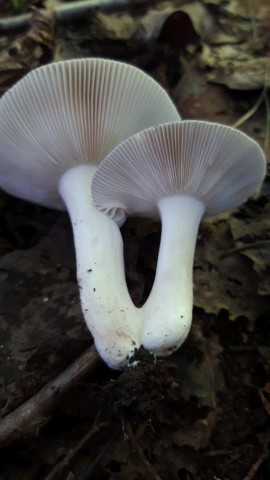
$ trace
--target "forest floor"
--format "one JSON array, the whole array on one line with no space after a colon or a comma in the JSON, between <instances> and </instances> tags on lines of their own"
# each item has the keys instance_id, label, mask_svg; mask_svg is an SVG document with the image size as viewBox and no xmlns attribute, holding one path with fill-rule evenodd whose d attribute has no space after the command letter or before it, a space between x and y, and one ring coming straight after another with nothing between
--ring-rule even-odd
<instances>
[{"instance_id":1,"label":"forest floor","mask_svg":"<svg viewBox=\"0 0 270 480\"><path fill-rule=\"evenodd\" d=\"M0 192L0 415L0 480L7 480L265 480L270 478L270 332L269 325L270 303L270 182L267 174L261 193L233 211L204 221L200 227L194 262L194 309L192 330L185 344L170 357L155 362L141 351L142 362L122 373L110 370L98 359L80 309L72 234L67 214L45 209ZM265 18L270 18L270 8L266 1L260 0L254 13L239 0L181 2L144 2L115 11L89 10L85 15L66 18L64 23L42 9L34 11L32 20L18 31L0 26L0 88L2 94L30 70L49 61L89 56L112 58L136 65L154 77L168 92L184 119L202 119L236 126L259 142L269 159L270 150L269 61L269 32ZM134 303L140 306L148 296L154 279L160 236L160 223L131 217L122 228L127 280ZM17 14L11 8L6 15Z\"/></svg>"}]
</instances>

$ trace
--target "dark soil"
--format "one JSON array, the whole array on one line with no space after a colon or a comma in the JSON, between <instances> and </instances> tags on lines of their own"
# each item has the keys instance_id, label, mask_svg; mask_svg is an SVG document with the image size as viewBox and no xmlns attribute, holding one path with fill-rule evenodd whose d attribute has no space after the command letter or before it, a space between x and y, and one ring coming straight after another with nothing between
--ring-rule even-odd
<instances>
[{"instance_id":1,"label":"dark soil","mask_svg":"<svg viewBox=\"0 0 270 480\"><path fill-rule=\"evenodd\" d=\"M20 439L0 451L0 480L7 480L252 480L270 479L269 447L270 443L270 334L269 325L270 303L269 275L270 259L270 231L269 227L270 199L269 177L267 177L261 194L233 212L202 224L199 234L194 265L194 316L192 329L186 342L176 353L165 359L157 359L142 349L137 352L132 364L123 372L113 372L101 363L91 374L78 382L64 395L60 392L54 407L40 418L31 419L31 432L20 432ZM29 399L46 384L51 381L91 345L92 341L83 321L78 298L72 235L66 214L52 211L12 198L0 192L0 405L3 418ZM205 70L197 60L201 45L189 22L181 16L181 21L188 22L189 37L179 45L165 30L158 43L145 44L135 36L128 42L117 39L84 36L90 27L96 33L95 17L80 23L57 26L54 56L65 58L76 56L100 56L124 60L139 66L152 75L168 90L184 118L199 118L231 124L254 105L259 91L233 91L222 85L208 83ZM142 304L150 291L154 276L160 236L160 224L138 219L129 219L122 229L124 239L127 280L132 298L137 305ZM250 121L240 127L264 146L265 137L266 109L262 104ZM9 40L6 36L2 45L7 45Z\"/></svg>"}]
</instances>

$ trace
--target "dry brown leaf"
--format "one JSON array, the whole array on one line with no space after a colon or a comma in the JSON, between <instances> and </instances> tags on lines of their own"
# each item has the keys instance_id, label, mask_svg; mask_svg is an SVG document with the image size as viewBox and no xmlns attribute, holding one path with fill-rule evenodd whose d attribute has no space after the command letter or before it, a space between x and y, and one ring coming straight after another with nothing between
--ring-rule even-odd
<instances>
[{"instance_id":1,"label":"dry brown leaf","mask_svg":"<svg viewBox=\"0 0 270 480\"><path fill-rule=\"evenodd\" d=\"M219 314L221 310L226 310L230 319L234 320L239 317L243 316L249 319L252 325L258 316L269 310L269 300L261 298L258 302L257 292L258 286L258 276L248 259L245 260L240 253L229 253L234 246L229 227L229 222L218 220L212 223L207 223L201 230L201 239L199 238L196 250L194 266L194 304L198 307L203 308L206 313Z\"/></svg>"},{"instance_id":2,"label":"dry brown leaf","mask_svg":"<svg viewBox=\"0 0 270 480\"><path fill-rule=\"evenodd\" d=\"M257 214L250 217L248 209L246 210L248 215L235 218L237 217L231 217L229 224L232 235L235 242L235 247L233 251L238 252L242 255L250 259L253 263L253 267L258 275L257 291L260 296L270 296L270 290L269 278L270 272L270 207L269 202L265 202L265 204L261 210Z\"/></svg>"},{"instance_id":3,"label":"dry brown leaf","mask_svg":"<svg viewBox=\"0 0 270 480\"><path fill-rule=\"evenodd\" d=\"M70 227L65 219L61 222L45 237L35 247L24 250L16 250L3 256L0 260L0 281L1 285L0 294L1 315L0 331L2 347L1 354L6 356L0 367L0 381L6 387L0 390L0 405L2 415L6 414L31 395L35 391L65 368L86 347L91 338L82 318L74 272L75 262ZM49 361L53 356L53 364Z\"/></svg>"},{"instance_id":4,"label":"dry brown leaf","mask_svg":"<svg viewBox=\"0 0 270 480\"><path fill-rule=\"evenodd\" d=\"M250 21L250 17L254 17L257 19L263 18L264 14L269 7L269 0L257 0L255 4L249 0L232 0L228 1L218 0L204 0L204 3L208 5L215 5L218 11L222 12L224 15L228 15L229 18L237 20L246 19Z\"/></svg>"},{"instance_id":5,"label":"dry brown leaf","mask_svg":"<svg viewBox=\"0 0 270 480\"><path fill-rule=\"evenodd\" d=\"M172 438L175 443L179 446L188 446L192 447L197 450L204 448L208 445L214 428L216 423L217 411L210 411L205 419L197 420L194 424L182 426L180 429L172 433Z\"/></svg>"},{"instance_id":6,"label":"dry brown leaf","mask_svg":"<svg viewBox=\"0 0 270 480\"><path fill-rule=\"evenodd\" d=\"M217 39L205 38L201 56L202 63L212 70L207 74L209 81L217 83L224 84L233 89L242 90L258 89L264 86L270 86L270 63L269 58L270 28L269 30L270 6L268 0L260 0L255 4L247 0L232 0L225 2L218 0L205 0L205 5L212 7L216 23L219 27L219 33L223 31L232 38L220 40L220 35L217 33Z\"/></svg>"},{"instance_id":7,"label":"dry brown leaf","mask_svg":"<svg viewBox=\"0 0 270 480\"><path fill-rule=\"evenodd\" d=\"M0 58L0 91L4 91L9 88L25 74L29 71L51 60L54 47L54 15L52 12L42 11L32 7L32 17L29 30L15 39L8 48L1 53Z\"/></svg>"},{"instance_id":8,"label":"dry brown leaf","mask_svg":"<svg viewBox=\"0 0 270 480\"><path fill-rule=\"evenodd\" d=\"M209 68L210 72L206 74L209 81L225 85L232 89L241 90L250 90L262 88L263 86L270 87L270 65L269 52L259 55L255 54L246 42L240 45L227 45L211 46L204 43L201 56L201 62Z\"/></svg>"}]
</instances>

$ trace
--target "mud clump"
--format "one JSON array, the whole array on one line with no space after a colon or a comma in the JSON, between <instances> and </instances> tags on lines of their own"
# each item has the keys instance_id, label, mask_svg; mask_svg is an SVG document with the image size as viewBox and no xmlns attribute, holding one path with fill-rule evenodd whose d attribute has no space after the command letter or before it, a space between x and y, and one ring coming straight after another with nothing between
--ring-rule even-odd
<instances>
[{"instance_id":1,"label":"mud clump","mask_svg":"<svg viewBox=\"0 0 270 480\"><path fill-rule=\"evenodd\" d=\"M112 407L114 415L120 415L121 417L139 422L147 422L152 420L156 408L166 397L169 390L179 386L170 372L170 366L165 360L157 360L154 355L142 347L135 352L133 358L129 360L129 365L114 383L110 385L110 403Z\"/></svg>"}]
</instances>

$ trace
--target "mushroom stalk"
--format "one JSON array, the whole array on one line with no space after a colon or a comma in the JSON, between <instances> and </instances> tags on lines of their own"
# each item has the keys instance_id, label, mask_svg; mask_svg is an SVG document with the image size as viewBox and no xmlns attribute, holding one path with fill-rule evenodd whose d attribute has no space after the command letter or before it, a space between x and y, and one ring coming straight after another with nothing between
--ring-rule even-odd
<instances>
[{"instance_id":1,"label":"mushroom stalk","mask_svg":"<svg viewBox=\"0 0 270 480\"><path fill-rule=\"evenodd\" d=\"M202 216L212 216L238 206L257 190L263 181L266 165L265 156L258 144L244 134L230 127L218 124L200 121L178 121L158 125L140 132L130 137L115 147L101 163L92 184L92 193L96 205L104 212L108 206L121 209L127 214L156 216L158 209L162 223L162 234L155 281L148 299L142 309L143 326L140 335L143 346L158 355L164 356L170 354L182 344L189 332L192 318L192 270L194 253L198 229Z\"/></svg>"},{"instance_id":2,"label":"mushroom stalk","mask_svg":"<svg viewBox=\"0 0 270 480\"><path fill-rule=\"evenodd\" d=\"M123 256L123 244L120 231L116 223L94 207L91 195L91 182L97 167L89 165L80 165L69 170L63 175L60 181L59 190L69 212L73 230L77 263L77 272L82 308L85 320L94 338L96 347L104 361L112 368L123 368L126 364L126 360L139 345L138 337L139 325L138 313L130 298L126 283Z\"/></svg>"},{"instance_id":3,"label":"mushroom stalk","mask_svg":"<svg viewBox=\"0 0 270 480\"><path fill-rule=\"evenodd\" d=\"M192 318L193 294L193 281L192 283L194 253L199 225L205 210L203 203L191 197L184 195L176 195L161 199L158 203L162 225L162 233L155 279L152 290L143 308L144 324L142 342L144 347L159 355L169 355L183 343L190 329Z\"/></svg>"}]
</instances>

